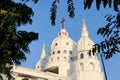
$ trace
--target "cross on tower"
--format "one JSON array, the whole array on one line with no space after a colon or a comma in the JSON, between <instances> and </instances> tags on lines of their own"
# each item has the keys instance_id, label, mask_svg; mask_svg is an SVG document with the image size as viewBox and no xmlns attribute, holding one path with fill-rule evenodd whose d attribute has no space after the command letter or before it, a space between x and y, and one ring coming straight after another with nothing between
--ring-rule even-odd
<instances>
[{"instance_id":1,"label":"cross on tower","mask_svg":"<svg viewBox=\"0 0 120 80\"><path fill-rule=\"evenodd\" d=\"M62 23L62 29L64 29L64 22L65 20L63 16L61 23Z\"/></svg>"}]
</instances>

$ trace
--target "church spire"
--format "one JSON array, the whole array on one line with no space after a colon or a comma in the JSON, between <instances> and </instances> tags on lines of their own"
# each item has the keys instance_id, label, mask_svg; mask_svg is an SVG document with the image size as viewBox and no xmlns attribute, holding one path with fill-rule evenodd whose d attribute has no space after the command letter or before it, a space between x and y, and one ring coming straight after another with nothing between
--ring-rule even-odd
<instances>
[{"instance_id":1,"label":"church spire","mask_svg":"<svg viewBox=\"0 0 120 80\"><path fill-rule=\"evenodd\" d=\"M82 21L82 29L81 36L88 36L88 33L85 20L84 18Z\"/></svg>"},{"instance_id":2,"label":"church spire","mask_svg":"<svg viewBox=\"0 0 120 80\"><path fill-rule=\"evenodd\" d=\"M44 59L46 55L45 48L45 43L44 45L43 43L42 48L40 59Z\"/></svg>"},{"instance_id":3,"label":"church spire","mask_svg":"<svg viewBox=\"0 0 120 80\"><path fill-rule=\"evenodd\" d=\"M45 48L45 44L43 44L42 47L42 49L39 61L37 62L36 67L35 69L38 70L44 70L45 61L46 55Z\"/></svg>"}]
</instances>

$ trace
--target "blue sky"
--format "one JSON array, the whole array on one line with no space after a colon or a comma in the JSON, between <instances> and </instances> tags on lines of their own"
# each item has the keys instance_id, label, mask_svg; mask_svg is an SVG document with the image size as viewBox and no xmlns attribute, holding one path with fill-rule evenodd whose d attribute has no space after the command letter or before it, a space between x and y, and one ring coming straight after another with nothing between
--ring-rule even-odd
<instances>
[{"instance_id":1,"label":"blue sky","mask_svg":"<svg viewBox=\"0 0 120 80\"><path fill-rule=\"evenodd\" d=\"M69 18L67 11L67 7L66 2L65 0L61 0L61 1L58 5L58 10L56 20L56 24L54 27L51 25L50 16L50 8L53 0L38 0L40 1L36 4L34 4L30 2L26 3L30 6L31 6L35 14L34 15L33 20L33 24L31 25L27 25L23 26L22 25L20 29L24 29L24 30L37 32L39 34L39 38L38 40L31 43L30 46L30 54L26 55L27 57L27 58L26 62L23 62L21 66L22 66L34 69L36 64L40 57L41 49L43 43L47 44L46 45L46 53L48 53L50 46L50 45L53 40L53 39L57 37L59 31L60 31L62 24L60 23L62 19L62 17L64 17L66 21L65 22L65 28L68 32L70 37L76 42L80 39L80 35L82 23L82 21L83 17L86 21L87 28L89 33L89 36L94 42L95 43L99 42L104 39L101 36L97 35L97 29L100 27L104 26L106 22L104 16L109 13L115 14L113 9L108 9L110 8L105 9L104 10L102 6L100 11L97 11L94 4L90 10L84 10L83 7L83 0L79 1L78 0L74 0L75 4L75 16L73 19ZM116 80L120 79L119 73L120 75L120 68L119 70L120 65L120 61L119 60L120 54L117 54L112 58L108 60L105 60L105 64L108 77L108 80Z\"/></svg>"}]
</instances>

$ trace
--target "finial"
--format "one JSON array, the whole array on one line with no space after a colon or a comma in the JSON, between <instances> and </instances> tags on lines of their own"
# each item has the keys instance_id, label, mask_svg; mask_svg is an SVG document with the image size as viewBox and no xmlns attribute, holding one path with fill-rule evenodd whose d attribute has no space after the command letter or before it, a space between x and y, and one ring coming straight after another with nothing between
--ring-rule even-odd
<instances>
[{"instance_id":1,"label":"finial","mask_svg":"<svg viewBox=\"0 0 120 80\"><path fill-rule=\"evenodd\" d=\"M42 47L42 49L45 49L45 44L43 44Z\"/></svg>"},{"instance_id":2,"label":"finial","mask_svg":"<svg viewBox=\"0 0 120 80\"><path fill-rule=\"evenodd\" d=\"M63 16L61 23L62 23L62 29L64 29L64 24L65 20Z\"/></svg>"},{"instance_id":3,"label":"finial","mask_svg":"<svg viewBox=\"0 0 120 80\"><path fill-rule=\"evenodd\" d=\"M82 23L85 27L86 25L86 23L84 18L83 17Z\"/></svg>"},{"instance_id":4,"label":"finial","mask_svg":"<svg viewBox=\"0 0 120 80\"><path fill-rule=\"evenodd\" d=\"M40 59L43 59L46 55L45 48L45 44L42 45L42 50L41 54Z\"/></svg>"},{"instance_id":5,"label":"finial","mask_svg":"<svg viewBox=\"0 0 120 80\"><path fill-rule=\"evenodd\" d=\"M82 31L87 31L85 19L83 19L82 22Z\"/></svg>"},{"instance_id":6,"label":"finial","mask_svg":"<svg viewBox=\"0 0 120 80\"><path fill-rule=\"evenodd\" d=\"M85 19L83 19L82 22L82 29L81 36L88 36L88 31L87 31Z\"/></svg>"}]
</instances>

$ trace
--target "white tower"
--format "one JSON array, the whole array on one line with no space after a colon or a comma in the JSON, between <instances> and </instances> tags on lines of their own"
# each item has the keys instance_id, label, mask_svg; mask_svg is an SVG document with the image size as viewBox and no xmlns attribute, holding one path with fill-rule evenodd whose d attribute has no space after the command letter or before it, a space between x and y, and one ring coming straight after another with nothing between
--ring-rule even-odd
<instances>
[{"instance_id":1,"label":"white tower","mask_svg":"<svg viewBox=\"0 0 120 80\"><path fill-rule=\"evenodd\" d=\"M80 39L79 39L77 44L70 38L67 31L65 30L64 25L64 17L62 20L62 28L58 34L58 35L52 42L50 47L50 51L48 52L48 56L46 56L45 45L43 44L40 58L36 65L35 71L34 69L31 69L18 66L13 66L13 69L11 70L11 74L14 76L15 80L104 80L103 72L101 70L101 66L99 60L97 59L97 55L92 55L94 54L89 55L88 53L90 49L91 49L94 44L92 40L89 38L88 33L86 26L85 20L83 18L82 24L82 28L81 35ZM0 74L1 75L0 78L2 79L4 76Z\"/></svg>"},{"instance_id":2,"label":"white tower","mask_svg":"<svg viewBox=\"0 0 120 80\"><path fill-rule=\"evenodd\" d=\"M45 70L51 72L56 73L60 76L68 76L70 73L70 56L71 56L73 51L76 44L68 35L68 33L64 28L64 17L62 20L62 28L58 34L58 37L54 39L52 43L50 48L50 52L48 58L47 64L46 65Z\"/></svg>"},{"instance_id":3,"label":"white tower","mask_svg":"<svg viewBox=\"0 0 120 80\"><path fill-rule=\"evenodd\" d=\"M44 71L44 67L46 60L46 55L45 48L45 44L43 44L41 54L40 58L36 65L36 68L35 69L40 71Z\"/></svg>"},{"instance_id":4,"label":"white tower","mask_svg":"<svg viewBox=\"0 0 120 80\"><path fill-rule=\"evenodd\" d=\"M88 52L92 47L94 45L93 41L89 38L88 33L86 26L85 20L83 18L82 24L82 28L81 37L77 44L77 50L74 54L74 60L72 66L73 70L72 71L72 76L73 80L103 80L103 73L101 72L101 68L100 63L96 56L97 55L89 55Z\"/></svg>"}]
</instances>

